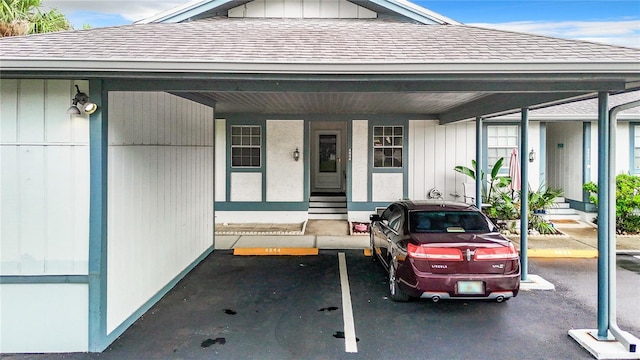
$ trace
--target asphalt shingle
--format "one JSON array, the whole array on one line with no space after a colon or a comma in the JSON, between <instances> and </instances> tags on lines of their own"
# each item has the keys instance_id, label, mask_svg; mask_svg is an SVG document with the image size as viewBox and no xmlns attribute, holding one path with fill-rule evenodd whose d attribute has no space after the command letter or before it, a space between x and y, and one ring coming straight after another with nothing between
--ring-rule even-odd
<instances>
[{"instance_id":1,"label":"asphalt shingle","mask_svg":"<svg viewBox=\"0 0 640 360\"><path fill-rule=\"evenodd\" d=\"M304 63L369 63L512 62L638 62L640 71L640 49L636 49L481 28L463 25L425 25L376 19L287 19L211 18L190 22L141 24L4 38L0 38L0 58L102 60L147 60L170 61Z\"/></svg>"}]
</instances>

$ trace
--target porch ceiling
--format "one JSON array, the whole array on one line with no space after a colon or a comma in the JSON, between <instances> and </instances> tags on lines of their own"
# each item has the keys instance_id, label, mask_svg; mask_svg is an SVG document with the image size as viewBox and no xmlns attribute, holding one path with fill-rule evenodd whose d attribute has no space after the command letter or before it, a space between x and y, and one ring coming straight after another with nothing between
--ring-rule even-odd
<instances>
[{"instance_id":1,"label":"porch ceiling","mask_svg":"<svg viewBox=\"0 0 640 360\"><path fill-rule=\"evenodd\" d=\"M307 92L204 92L200 93L188 93L188 98L199 97L209 103L215 103L217 113L233 113L292 114L312 113L321 114L418 114L431 118L437 118L437 115L452 108L457 104L464 103L478 99L486 95L485 93L454 93L450 92L428 93L398 93L386 92L382 93L332 92L317 93Z\"/></svg>"}]
</instances>

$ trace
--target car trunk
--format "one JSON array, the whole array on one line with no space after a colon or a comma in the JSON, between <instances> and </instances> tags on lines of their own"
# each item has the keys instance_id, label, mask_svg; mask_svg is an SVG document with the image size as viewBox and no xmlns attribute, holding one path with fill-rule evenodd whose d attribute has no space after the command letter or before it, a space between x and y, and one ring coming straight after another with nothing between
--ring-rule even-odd
<instances>
[{"instance_id":1,"label":"car trunk","mask_svg":"<svg viewBox=\"0 0 640 360\"><path fill-rule=\"evenodd\" d=\"M517 267L517 258L510 258L499 254L508 250L511 243L497 234L486 234L480 235L469 233L454 234L450 233L427 233L411 235L414 243L419 243L426 252L443 253L449 249L459 249L461 257L450 256L428 255L424 258L412 257L413 264L418 271L436 274L503 274L511 272Z\"/></svg>"}]
</instances>

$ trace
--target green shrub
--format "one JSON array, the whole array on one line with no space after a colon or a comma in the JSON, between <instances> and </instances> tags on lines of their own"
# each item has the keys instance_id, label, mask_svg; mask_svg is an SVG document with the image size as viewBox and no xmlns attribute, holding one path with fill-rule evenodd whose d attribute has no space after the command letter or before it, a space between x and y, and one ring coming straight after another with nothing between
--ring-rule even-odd
<instances>
[{"instance_id":1,"label":"green shrub","mask_svg":"<svg viewBox=\"0 0 640 360\"><path fill-rule=\"evenodd\" d=\"M626 174L621 174L616 177L616 229L617 233L636 233L640 232L640 176L634 176ZM583 189L590 193L590 201L598 206L597 196L598 192L598 186L593 181L583 185Z\"/></svg>"}]
</instances>

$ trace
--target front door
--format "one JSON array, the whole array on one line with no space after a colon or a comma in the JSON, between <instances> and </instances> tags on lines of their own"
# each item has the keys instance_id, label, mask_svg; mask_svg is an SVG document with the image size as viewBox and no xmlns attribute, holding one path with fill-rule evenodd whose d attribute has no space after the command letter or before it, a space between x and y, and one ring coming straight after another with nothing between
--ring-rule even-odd
<instances>
[{"instance_id":1,"label":"front door","mask_svg":"<svg viewBox=\"0 0 640 360\"><path fill-rule=\"evenodd\" d=\"M344 192L345 176L345 166L343 136L344 138L343 122L333 122L329 123L317 123L316 126L312 126L311 135L312 144L311 161L311 192L318 192L339 193Z\"/></svg>"}]
</instances>

